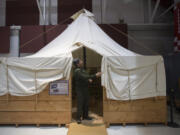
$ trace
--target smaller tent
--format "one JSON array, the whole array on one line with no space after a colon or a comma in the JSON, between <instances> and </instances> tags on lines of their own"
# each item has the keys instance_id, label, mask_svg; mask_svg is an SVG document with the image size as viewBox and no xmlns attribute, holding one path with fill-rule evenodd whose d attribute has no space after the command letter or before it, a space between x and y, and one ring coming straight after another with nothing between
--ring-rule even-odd
<instances>
[{"instance_id":1,"label":"smaller tent","mask_svg":"<svg viewBox=\"0 0 180 135\"><path fill-rule=\"evenodd\" d=\"M94 21L94 15L85 9L84 9L79 12L73 16L74 20L62 34L57 37L43 48L39 51L33 55L27 57L15 58L0 58L0 96L9 93L12 95L23 96L33 95L40 92L46 87L49 82L59 79L64 78L69 79L72 65L72 52L84 46L94 51L102 56L101 70L102 74L101 81L102 79L102 84L106 89L108 99L121 100L129 100L147 98L147 97L164 96L166 95L166 91L165 74L163 58L160 56L145 56L137 54L124 48L109 37Z\"/></svg>"}]
</instances>

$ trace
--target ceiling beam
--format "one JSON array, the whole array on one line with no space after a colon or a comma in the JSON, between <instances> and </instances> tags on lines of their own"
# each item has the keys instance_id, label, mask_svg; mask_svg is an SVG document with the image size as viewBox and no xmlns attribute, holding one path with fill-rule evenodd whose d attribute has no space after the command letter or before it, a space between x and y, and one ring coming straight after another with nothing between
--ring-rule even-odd
<instances>
[{"instance_id":1,"label":"ceiling beam","mask_svg":"<svg viewBox=\"0 0 180 135\"><path fill-rule=\"evenodd\" d=\"M157 0L152 14L150 21L150 23L153 23L154 19L155 16L160 3L160 0Z\"/></svg>"}]
</instances>

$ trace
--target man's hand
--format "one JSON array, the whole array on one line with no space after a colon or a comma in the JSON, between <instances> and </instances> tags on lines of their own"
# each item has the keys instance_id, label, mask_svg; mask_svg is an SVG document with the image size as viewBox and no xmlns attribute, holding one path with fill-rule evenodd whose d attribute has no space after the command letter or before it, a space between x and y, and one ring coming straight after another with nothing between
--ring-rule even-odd
<instances>
[{"instance_id":1,"label":"man's hand","mask_svg":"<svg viewBox=\"0 0 180 135\"><path fill-rule=\"evenodd\" d=\"M88 79L89 83L92 83L94 81L92 79Z\"/></svg>"},{"instance_id":2,"label":"man's hand","mask_svg":"<svg viewBox=\"0 0 180 135\"><path fill-rule=\"evenodd\" d=\"M102 73L101 72L97 72L96 75L96 77L100 77Z\"/></svg>"}]
</instances>

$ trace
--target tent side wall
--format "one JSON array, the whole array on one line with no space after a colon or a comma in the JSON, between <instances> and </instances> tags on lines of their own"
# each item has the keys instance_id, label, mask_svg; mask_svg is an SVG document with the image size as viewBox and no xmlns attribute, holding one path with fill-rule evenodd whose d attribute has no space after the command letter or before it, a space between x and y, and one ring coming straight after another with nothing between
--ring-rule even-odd
<instances>
[{"instance_id":1,"label":"tent side wall","mask_svg":"<svg viewBox=\"0 0 180 135\"><path fill-rule=\"evenodd\" d=\"M72 115L71 110L71 84L71 80L69 80L69 95L49 95L49 85L47 86L45 90L40 93L36 95L30 96L21 96L23 97L17 96L6 95L4 96L0 96L0 124L17 124L15 125L22 124L38 124L36 125L43 124L59 124L57 125L66 124L70 124Z\"/></svg>"},{"instance_id":2,"label":"tent side wall","mask_svg":"<svg viewBox=\"0 0 180 135\"><path fill-rule=\"evenodd\" d=\"M111 100L107 99L106 94L105 87L103 90L103 118L105 123L109 126L109 124L120 124L126 125L126 123L142 123L146 124L151 123L164 123L166 126L167 122L167 113L166 98L165 96L159 97L148 98L135 100L129 101L123 101Z\"/></svg>"}]
</instances>

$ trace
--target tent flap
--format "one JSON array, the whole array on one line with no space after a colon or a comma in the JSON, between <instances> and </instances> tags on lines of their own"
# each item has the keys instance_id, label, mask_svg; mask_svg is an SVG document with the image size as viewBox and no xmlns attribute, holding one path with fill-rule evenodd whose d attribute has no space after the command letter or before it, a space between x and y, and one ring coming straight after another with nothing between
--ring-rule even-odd
<instances>
[{"instance_id":1,"label":"tent flap","mask_svg":"<svg viewBox=\"0 0 180 135\"><path fill-rule=\"evenodd\" d=\"M2 73L0 77L0 95L4 95L8 93L12 95L19 96L28 96L36 94L41 92L48 84L48 83L62 78L67 79L69 78L72 64L72 57L56 57L44 58L46 57L38 58L29 58L23 57L25 58L6 58L6 62L5 60L1 65L0 63L0 72Z\"/></svg>"},{"instance_id":2,"label":"tent flap","mask_svg":"<svg viewBox=\"0 0 180 135\"><path fill-rule=\"evenodd\" d=\"M102 70L103 75L102 76L102 85L106 88L107 96L109 99L118 100L129 100L145 98L152 97L161 96L165 96L166 94L165 73L163 59L159 56L135 56L131 57L127 56L112 56L110 57L103 57L101 70Z\"/></svg>"}]
</instances>

